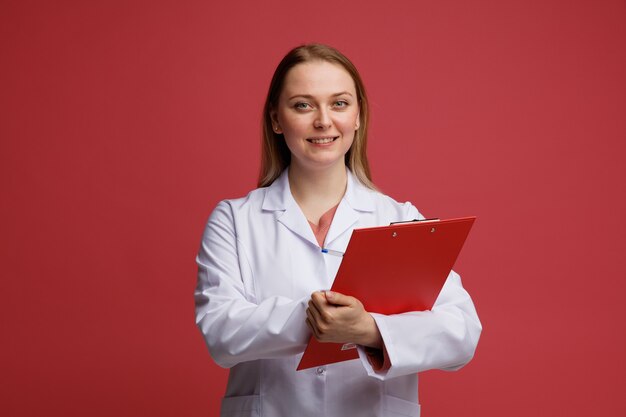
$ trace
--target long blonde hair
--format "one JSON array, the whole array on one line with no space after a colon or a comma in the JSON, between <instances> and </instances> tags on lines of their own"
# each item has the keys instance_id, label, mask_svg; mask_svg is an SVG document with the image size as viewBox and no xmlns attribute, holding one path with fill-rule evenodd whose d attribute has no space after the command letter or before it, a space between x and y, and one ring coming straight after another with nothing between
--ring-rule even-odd
<instances>
[{"instance_id":1,"label":"long blonde hair","mask_svg":"<svg viewBox=\"0 0 626 417\"><path fill-rule=\"evenodd\" d=\"M295 48L288 52L278 65L272 78L263 110L261 164L258 186L263 187L271 185L291 162L291 155L282 134L275 133L272 128L271 111L277 107L279 99L287 73L298 64L318 60L340 65L350 74L355 84L360 110L359 114L360 126L356 131L353 143L345 157L345 163L362 184L372 189L376 189L372 181L366 151L367 145L369 114L369 105L363 82L356 68L349 59L336 49L323 44L307 44Z\"/></svg>"}]
</instances>

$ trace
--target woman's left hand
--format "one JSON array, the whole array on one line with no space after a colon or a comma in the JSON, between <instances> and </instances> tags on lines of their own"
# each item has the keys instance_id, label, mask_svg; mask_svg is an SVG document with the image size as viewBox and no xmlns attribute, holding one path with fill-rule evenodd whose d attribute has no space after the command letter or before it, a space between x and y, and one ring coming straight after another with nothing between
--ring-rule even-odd
<instances>
[{"instance_id":1,"label":"woman's left hand","mask_svg":"<svg viewBox=\"0 0 626 417\"><path fill-rule=\"evenodd\" d=\"M321 342L352 343L380 349L383 345L381 335L373 318L364 308L363 304L357 298L330 291L320 291L312 293L307 310L307 324L316 339Z\"/></svg>"}]
</instances>

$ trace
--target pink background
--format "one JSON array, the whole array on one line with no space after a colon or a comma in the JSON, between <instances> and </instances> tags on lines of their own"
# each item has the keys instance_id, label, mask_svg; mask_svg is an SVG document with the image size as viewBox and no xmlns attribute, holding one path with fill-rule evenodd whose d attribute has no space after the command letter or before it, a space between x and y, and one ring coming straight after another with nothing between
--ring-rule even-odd
<instances>
[{"instance_id":1,"label":"pink background","mask_svg":"<svg viewBox=\"0 0 626 417\"><path fill-rule=\"evenodd\" d=\"M375 183L397 200L411 200L425 215L444 217L477 215L479 219L456 266L474 299L485 328L474 361L457 373L431 371L422 375L420 390L424 416L626 416L625 378L626 204L626 3L622 0L553 1L384 1L365 6L362 1L279 2L141 1L3 1L0 7L0 251L1 279L0 414L9 416L216 416L228 373L214 365L194 324L195 255L205 220L219 199L241 196L254 187L258 165L260 111L272 71L287 49L310 40L333 44L354 60L368 87L373 113L370 153Z\"/></svg>"}]
</instances>

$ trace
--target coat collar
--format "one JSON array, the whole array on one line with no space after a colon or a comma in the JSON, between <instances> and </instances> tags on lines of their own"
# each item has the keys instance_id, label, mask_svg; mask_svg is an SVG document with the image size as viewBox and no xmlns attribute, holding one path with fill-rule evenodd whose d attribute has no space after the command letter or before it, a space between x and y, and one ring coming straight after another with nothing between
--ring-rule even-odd
<instances>
[{"instance_id":1,"label":"coat collar","mask_svg":"<svg viewBox=\"0 0 626 417\"><path fill-rule=\"evenodd\" d=\"M288 169L285 169L281 175L268 187L263 202L262 209L266 211L284 211L277 215L277 220L299 236L318 247L318 243L308 222L291 193L288 178ZM327 247L335 239L355 224L359 218L359 212L373 212L375 208L372 194L375 192L361 184L351 172L347 169L347 186L346 191L339 205L332 222L326 240Z\"/></svg>"}]
</instances>

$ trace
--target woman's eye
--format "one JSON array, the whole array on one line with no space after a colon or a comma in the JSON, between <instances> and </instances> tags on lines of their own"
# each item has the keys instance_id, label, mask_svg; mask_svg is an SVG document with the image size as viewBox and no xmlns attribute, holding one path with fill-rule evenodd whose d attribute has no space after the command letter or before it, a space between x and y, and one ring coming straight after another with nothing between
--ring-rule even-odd
<instances>
[{"instance_id":1,"label":"woman's eye","mask_svg":"<svg viewBox=\"0 0 626 417\"><path fill-rule=\"evenodd\" d=\"M343 100L339 100L335 102L335 107L340 107L338 108L346 107L350 104L347 101Z\"/></svg>"},{"instance_id":2,"label":"woman's eye","mask_svg":"<svg viewBox=\"0 0 626 417\"><path fill-rule=\"evenodd\" d=\"M299 102L294 105L294 107L298 110L305 110L310 108L310 106L308 103L300 102Z\"/></svg>"}]
</instances>

